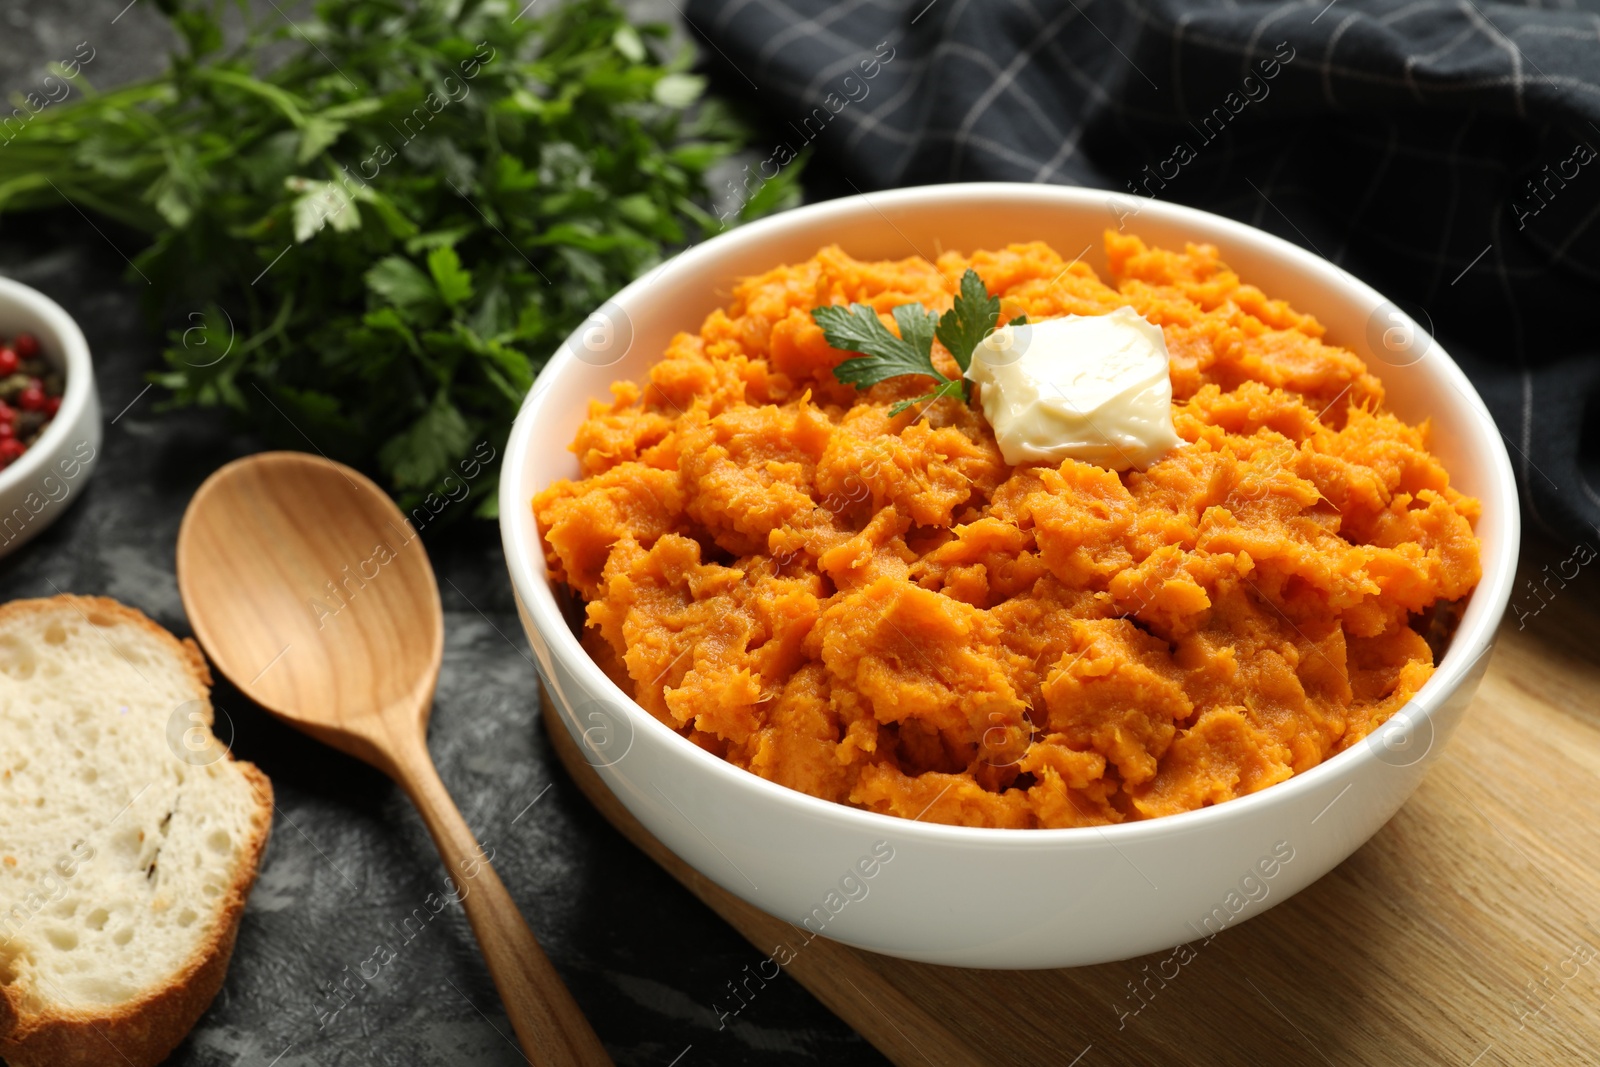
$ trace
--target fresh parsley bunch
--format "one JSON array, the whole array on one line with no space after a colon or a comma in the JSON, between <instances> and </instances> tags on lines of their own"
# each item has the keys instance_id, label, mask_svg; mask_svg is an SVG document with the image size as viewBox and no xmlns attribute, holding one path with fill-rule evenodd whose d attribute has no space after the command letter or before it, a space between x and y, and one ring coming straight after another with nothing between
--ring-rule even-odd
<instances>
[{"instance_id":1,"label":"fresh parsley bunch","mask_svg":"<svg viewBox=\"0 0 1600 1067\"><path fill-rule=\"evenodd\" d=\"M946 347L964 375L976 347L998 324L1001 300L989 294L979 275L970 268L965 271L951 309L939 316L917 303L896 306L891 313L899 330L899 337L887 329L871 306L862 304L822 306L811 310L814 321L823 329L825 339L833 348L862 353L860 357L844 360L834 370L835 380L864 389L895 376L914 375L931 377L939 383L932 391L912 399L899 401L890 407L890 415L898 415L916 404L930 404L947 396L968 400L964 378L947 379L932 363L932 343L935 337ZM1009 325L1025 325L1025 316L1017 316Z\"/></svg>"},{"instance_id":2,"label":"fresh parsley bunch","mask_svg":"<svg viewBox=\"0 0 1600 1067\"><path fill-rule=\"evenodd\" d=\"M0 144L0 212L76 205L150 236L134 261L157 313L176 323L158 380L176 404L233 408L272 439L372 468L405 507L418 503L471 460L500 449L536 371L564 335L601 301L675 249L719 227L707 211L706 171L741 143L742 131L714 101L695 105L703 87L684 54L664 61L666 28L631 26L611 0L547 0L538 6L492 0L323 0L293 23L271 6L235 45L224 35L223 0L160 0L184 45L160 78L106 93L94 92L81 72L70 79L82 95L42 110ZM794 198L796 168L788 168L747 212L767 210ZM478 515L494 514L493 474L472 482Z\"/></svg>"}]
</instances>

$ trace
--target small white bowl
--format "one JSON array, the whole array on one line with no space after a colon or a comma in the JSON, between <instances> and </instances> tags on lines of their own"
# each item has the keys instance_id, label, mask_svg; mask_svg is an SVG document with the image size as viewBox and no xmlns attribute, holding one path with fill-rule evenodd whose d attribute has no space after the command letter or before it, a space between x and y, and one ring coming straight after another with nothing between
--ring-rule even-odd
<instances>
[{"instance_id":1,"label":"small white bowl","mask_svg":"<svg viewBox=\"0 0 1600 1067\"><path fill-rule=\"evenodd\" d=\"M561 716L611 790L654 835L715 883L779 918L851 945L914 960L972 967L1034 968L1092 964L1166 949L1206 937L1273 906L1322 876L1373 835L1409 796L1458 722L1476 689L1513 584L1520 529L1517 494L1507 453L1485 406L1455 363L1437 345L1405 343L1415 324L1369 287L1320 257L1248 226L1194 209L1099 191L1034 185L986 183L919 188L832 200L749 225L690 249L607 302L551 359L519 415L504 457L500 502L503 543L527 634ZM1107 827L1024 831L966 828L897 819L820 800L761 779L693 745L639 708L602 674L575 639L549 581L529 502L538 490L578 470L569 447L590 399L605 398L613 378L640 380L676 330L696 331L705 315L725 303L735 279L806 258L835 241L858 258L896 258L1041 240L1104 271L1101 232L1121 224L1155 246L1212 242L1239 276L1321 320L1332 343L1353 347L1385 382L1390 409L1410 421L1433 419L1433 448L1462 490L1481 499L1482 576L1441 665L1415 699L1372 737L1301 775L1242 799L1174 816Z\"/></svg>"},{"instance_id":2,"label":"small white bowl","mask_svg":"<svg viewBox=\"0 0 1600 1067\"><path fill-rule=\"evenodd\" d=\"M89 346L75 321L55 302L38 291L10 279L0 278L0 339L9 341L19 333L32 333L38 340L43 357L63 372L65 381L60 411L33 446L0 474L0 557L18 549L58 519L83 492L100 454L102 438L101 413Z\"/></svg>"}]
</instances>

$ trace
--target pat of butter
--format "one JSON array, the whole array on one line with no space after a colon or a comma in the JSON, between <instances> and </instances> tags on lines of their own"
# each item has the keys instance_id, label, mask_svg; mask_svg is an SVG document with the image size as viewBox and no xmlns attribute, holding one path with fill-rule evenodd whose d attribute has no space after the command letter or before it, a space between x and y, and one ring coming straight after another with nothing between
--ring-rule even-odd
<instances>
[{"instance_id":1,"label":"pat of butter","mask_svg":"<svg viewBox=\"0 0 1600 1067\"><path fill-rule=\"evenodd\" d=\"M1070 457L1112 470L1143 469L1182 442L1173 428L1168 356L1162 331L1128 306L1104 315L1072 316L997 329L976 346L965 377L981 385L981 405L1007 463L1042 462L1057 464Z\"/></svg>"}]
</instances>

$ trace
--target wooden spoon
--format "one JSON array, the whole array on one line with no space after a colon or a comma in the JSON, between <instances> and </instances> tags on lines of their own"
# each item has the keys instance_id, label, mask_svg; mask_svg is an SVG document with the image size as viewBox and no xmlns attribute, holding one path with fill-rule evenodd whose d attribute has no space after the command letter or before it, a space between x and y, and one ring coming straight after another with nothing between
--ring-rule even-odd
<instances>
[{"instance_id":1,"label":"wooden spoon","mask_svg":"<svg viewBox=\"0 0 1600 1067\"><path fill-rule=\"evenodd\" d=\"M304 732L383 771L403 788L419 810L450 872L526 1058L536 1065L611 1065L611 1060L544 953L439 779L426 745L426 730L442 658L443 626L438 587L420 539L390 498L363 475L334 462L307 454L280 452L252 456L223 466L200 487L184 515L177 543L177 581L193 629L214 664L248 697Z\"/></svg>"}]
</instances>

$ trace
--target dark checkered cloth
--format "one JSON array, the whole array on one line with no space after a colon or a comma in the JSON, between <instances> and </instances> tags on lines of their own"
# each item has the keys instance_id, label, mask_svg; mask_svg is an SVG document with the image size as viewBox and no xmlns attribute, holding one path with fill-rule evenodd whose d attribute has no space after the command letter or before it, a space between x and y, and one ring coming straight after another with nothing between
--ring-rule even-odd
<instances>
[{"instance_id":1,"label":"dark checkered cloth","mask_svg":"<svg viewBox=\"0 0 1600 1067\"><path fill-rule=\"evenodd\" d=\"M1312 249L1364 279L1426 323L1477 383L1505 437L1532 524L1568 541L1600 534L1600 227L1600 2L1552 0L1549 11L1467 0L1314 0L1310 3L1080 0L686 0L684 11L723 87L759 105L794 146L809 137L816 150L807 185L826 194L959 180L1060 182L1153 194L1236 218Z\"/></svg>"}]
</instances>

